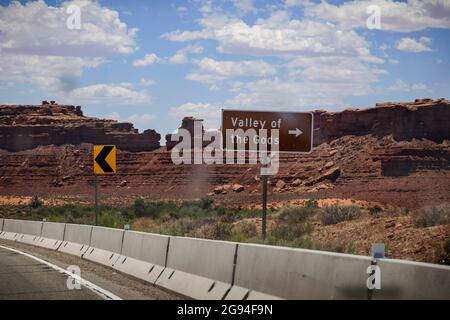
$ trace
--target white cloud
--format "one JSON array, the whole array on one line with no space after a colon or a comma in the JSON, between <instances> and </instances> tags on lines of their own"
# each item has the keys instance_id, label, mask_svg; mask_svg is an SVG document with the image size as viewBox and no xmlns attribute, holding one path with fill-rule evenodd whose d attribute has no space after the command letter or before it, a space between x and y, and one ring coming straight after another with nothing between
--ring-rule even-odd
<instances>
[{"instance_id":1,"label":"white cloud","mask_svg":"<svg viewBox=\"0 0 450 320\"><path fill-rule=\"evenodd\" d=\"M101 6L98 2L92 2L87 0L67 1L58 6L49 6L43 1L32 1L22 4L16 0L8 5L0 6L0 45L1 49L0 70L0 85L12 82L16 84L28 83L47 92L66 94L75 88L85 69L98 67L101 63L106 63L110 57L122 54L129 54L136 50L135 38L137 29L129 28L120 20L118 12ZM67 28L66 21L69 16L66 12L67 7L72 4L81 6L81 30L71 30Z\"/></svg>"},{"instance_id":2,"label":"white cloud","mask_svg":"<svg viewBox=\"0 0 450 320\"><path fill-rule=\"evenodd\" d=\"M8 83L28 83L38 88L52 93L57 92L67 93L77 87L78 79L82 76L84 68L94 68L105 62L102 58L86 58L76 57L48 56L6 53L2 53L0 57L0 85L3 86Z\"/></svg>"},{"instance_id":3,"label":"white cloud","mask_svg":"<svg viewBox=\"0 0 450 320\"><path fill-rule=\"evenodd\" d=\"M1 26L0 41L3 53L15 53L35 55L96 57L114 54L126 54L134 52L136 47L134 38L138 29L128 29L126 24L120 20L118 12L101 6L99 3L86 0L68 1L62 3L60 7L48 6L43 0L33 1L22 4L17 1L12 2L7 6L0 6L0 18ZM78 5L81 9L81 30L72 30L67 28L66 21L69 16L66 12L67 8L73 4Z\"/></svg>"},{"instance_id":4,"label":"white cloud","mask_svg":"<svg viewBox=\"0 0 450 320\"><path fill-rule=\"evenodd\" d=\"M249 13L257 13L258 10L257 9L254 5L253 0L232 0L233 4L237 10L238 14L241 15L245 15Z\"/></svg>"},{"instance_id":5,"label":"white cloud","mask_svg":"<svg viewBox=\"0 0 450 320\"><path fill-rule=\"evenodd\" d=\"M148 54L146 54L142 59L138 59L134 61L133 62L133 66L137 67L141 67L148 66L160 61L160 59L156 54L152 53Z\"/></svg>"},{"instance_id":6,"label":"white cloud","mask_svg":"<svg viewBox=\"0 0 450 320\"><path fill-rule=\"evenodd\" d=\"M412 38L406 37L404 37L397 42L396 47L398 50L412 52L422 52L433 51L432 49L427 46L431 43L431 38L425 37L421 37L421 38L417 40Z\"/></svg>"},{"instance_id":7,"label":"white cloud","mask_svg":"<svg viewBox=\"0 0 450 320\"><path fill-rule=\"evenodd\" d=\"M157 83L154 80L150 79L141 78L140 81L140 85L143 86L147 87L152 86Z\"/></svg>"},{"instance_id":8,"label":"white cloud","mask_svg":"<svg viewBox=\"0 0 450 320\"><path fill-rule=\"evenodd\" d=\"M204 58L196 62L200 69L196 72L186 75L186 79L201 82L208 83L238 77L248 76L251 77L258 77L274 75L277 69L268 63L261 60L252 60L230 61L220 61L209 58Z\"/></svg>"},{"instance_id":9,"label":"white cloud","mask_svg":"<svg viewBox=\"0 0 450 320\"><path fill-rule=\"evenodd\" d=\"M176 54L171 57L167 59L168 63L175 64L181 64L186 63L189 61L188 56L190 54L199 54L203 52L203 47L198 45L190 45L186 47L177 51Z\"/></svg>"},{"instance_id":10,"label":"white cloud","mask_svg":"<svg viewBox=\"0 0 450 320\"><path fill-rule=\"evenodd\" d=\"M87 86L75 89L71 91L69 97L76 101L83 101L92 104L115 104L119 105L140 104L151 104L151 97L144 92L138 92L123 86L111 84L95 84L93 85Z\"/></svg>"},{"instance_id":11,"label":"white cloud","mask_svg":"<svg viewBox=\"0 0 450 320\"><path fill-rule=\"evenodd\" d=\"M405 2L388 0L358 0L356 1L347 1L340 5L336 5L323 1L315 5L308 4L304 6L306 16L317 18L339 24L342 27L347 29L366 28L366 21L369 16L366 12L369 5L376 5L380 7L381 11L381 30L388 30L398 32L407 32L423 30L429 28L450 28L450 1L446 0L409 0Z\"/></svg>"},{"instance_id":12,"label":"white cloud","mask_svg":"<svg viewBox=\"0 0 450 320\"><path fill-rule=\"evenodd\" d=\"M411 86L406 83L402 80L401 79L397 79L395 83L388 88L391 91L407 92L414 91L429 91L427 85L422 83L415 83Z\"/></svg>"},{"instance_id":13,"label":"white cloud","mask_svg":"<svg viewBox=\"0 0 450 320\"><path fill-rule=\"evenodd\" d=\"M255 81L227 83L235 96L224 103L225 107L232 107L248 108L257 106L271 110L283 109L287 110L310 109L314 107L324 107L334 110L338 110L345 106L344 99L350 96L359 96L374 92L370 85L379 81L379 77L388 73L379 67L386 61L371 54L370 45L364 38L353 30L343 28L338 25L315 19L294 19L287 10L272 11L268 18L259 18L253 24L249 24L238 18L216 13L205 15L199 22L202 29L191 31L176 31L162 36L173 41L188 41L195 39L208 38L218 42L218 52L242 55L251 55L265 57L270 55L285 60L277 68L286 69L287 73L278 73L274 66L263 60L256 60L267 67L249 65L255 61L249 62L248 68L238 65L239 61L218 61L208 58L198 61L199 69L187 75L187 79L206 83L210 86L218 81L229 80L236 76L242 77L256 72L256 76L265 78ZM211 108L215 105L199 103ZM308 3L309 7L317 4Z\"/></svg>"},{"instance_id":14,"label":"white cloud","mask_svg":"<svg viewBox=\"0 0 450 320\"><path fill-rule=\"evenodd\" d=\"M151 125L156 116L152 114L133 114L129 116L125 117L121 117L119 113L114 111L106 115L106 118L109 119L115 120L121 122L129 122L133 123L136 127L144 129L149 128L150 128Z\"/></svg>"},{"instance_id":15,"label":"white cloud","mask_svg":"<svg viewBox=\"0 0 450 320\"><path fill-rule=\"evenodd\" d=\"M352 30L342 30L331 24L316 21L291 19L285 11L276 11L267 19L258 19L253 25L249 25L242 20L221 15L214 14L200 19L203 30L193 31L177 31L164 34L164 38L174 41L188 41L196 39L213 39L218 41L219 45L218 50L222 52L238 54L291 56L296 55L357 55L370 56L369 45L364 39Z\"/></svg>"},{"instance_id":16,"label":"white cloud","mask_svg":"<svg viewBox=\"0 0 450 320\"><path fill-rule=\"evenodd\" d=\"M414 91L424 90L428 90L428 89L427 85L426 85L422 83L415 83L417 84L413 84L411 88Z\"/></svg>"},{"instance_id":17,"label":"white cloud","mask_svg":"<svg viewBox=\"0 0 450 320\"><path fill-rule=\"evenodd\" d=\"M169 110L169 115L177 119L181 119L187 116L192 116L198 119L203 119L205 126L209 129L214 129L219 128L220 116L220 106L206 103L195 103L189 102L181 105L177 107L174 107Z\"/></svg>"}]
</instances>

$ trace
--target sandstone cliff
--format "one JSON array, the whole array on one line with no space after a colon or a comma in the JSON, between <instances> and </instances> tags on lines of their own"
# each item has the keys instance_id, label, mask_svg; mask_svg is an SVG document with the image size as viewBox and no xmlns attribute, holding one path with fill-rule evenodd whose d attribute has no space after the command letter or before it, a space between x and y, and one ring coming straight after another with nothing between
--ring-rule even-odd
<instances>
[{"instance_id":1,"label":"sandstone cliff","mask_svg":"<svg viewBox=\"0 0 450 320\"><path fill-rule=\"evenodd\" d=\"M339 113L317 111L315 119L315 149L308 155L280 154L280 169L277 175L270 177L270 200L324 197L343 197L416 207L450 201L450 125L450 106L448 100L418 100L411 103L393 103L381 104L374 108L361 110L349 110ZM173 165L170 152L162 148L151 152L129 152L119 151L117 155L117 175L100 177L100 187L102 194L128 196L133 199L137 194L158 199L182 199L205 196L219 186L228 192L213 196L232 203L251 202L256 203L260 201L259 165ZM92 195L92 146L74 139L59 146L45 144L36 148L17 152L0 151L0 194L35 194ZM56 131L67 137L67 128L79 126L80 110L74 107L48 107L56 109L50 115L33 116L34 112L41 113L36 107L22 106L14 116L15 125L7 113L14 109L1 107L0 128L12 128L22 121L24 128L42 125L49 128L48 134ZM130 137L139 136L130 124L122 124L108 120L101 120L83 117L86 126L99 129L102 135L111 134L111 142L125 150L137 142ZM238 194L224 187L239 183L245 189ZM121 147L118 138L121 132L127 145ZM55 141L58 137L51 138L47 141ZM2 139L1 143L12 145ZM32 148L33 144L25 145Z\"/></svg>"},{"instance_id":2,"label":"sandstone cliff","mask_svg":"<svg viewBox=\"0 0 450 320\"><path fill-rule=\"evenodd\" d=\"M437 142L441 142L445 139L450 139L450 101L443 99L434 100L430 99L417 99L413 102L395 103L391 102L381 103L377 104L375 108L363 109L351 109L335 113L324 111L314 111L314 145L318 145L324 142L329 142L337 138L344 136L353 135L358 136L370 134L375 135L380 137L392 134L395 140L410 140L414 138L421 139L423 138Z\"/></svg>"},{"instance_id":3,"label":"sandstone cliff","mask_svg":"<svg viewBox=\"0 0 450 320\"><path fill-rule=\"evenodd\" d=\"M18 151L36 148L38 146L88 143L97 144L115 144L119 149L134 152L151 151L160 147L160 135L154 130L149 129L140 134L130 123L105 120L83 116L80 106L49 104L44 101L42 105L0 105L0 149L11 151Z\"/></svg>"}]
</instances>

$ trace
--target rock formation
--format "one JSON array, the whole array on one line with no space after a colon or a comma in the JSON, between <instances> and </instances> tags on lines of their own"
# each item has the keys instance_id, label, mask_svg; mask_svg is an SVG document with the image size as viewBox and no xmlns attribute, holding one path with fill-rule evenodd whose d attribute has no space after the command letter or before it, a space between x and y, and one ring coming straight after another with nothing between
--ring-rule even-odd
<instances>
[{"instance_id":1,"label":"rock formation","mask_svg":"<svg viewBox=\"0 0 450 320\"><path fill-rule=\"evenodd\" d=\"M205 131L203 126L202 124L203 120L201 119L197 119L193 117L183 117L182 122L181 126L177 129L184 129L190 132L191 138L191 146L193 149L194 145L194 129L195 123L196 121L200 123L201 125L201 130L202 136ZM172 139L172 134L167 134L165 138L166 138L166 146L167 150L171 150L175 145L179 143L179 141L175 140L174 142ZM202 145L205 146L209 144L209 142L202 142ZM200 139L202 138L201 136Z\"/></svg>"},{"instance_id":2,"label":"rock formation","mask_svg":"<svg viewBox=\"0 0 450 320\"><path fill-rule=\"evenodd\" d=\"M401 104L395 103L381 104L374 108L362 110L348 110L340 113L316 112L315 121L315 148L311 154L280 154L280 168L278 174L269 178L269 199L297 199L301 197L343 197L416 207L450 201L450 106L448 100L416 100L415 102ZM0 194L92 194L92 145L78 141L93 143L82 136L73 137L68 133L86 129L75 129L84 126L104 137L111 135L111 143L117 144L121 150L143 150L142 144L137 143L139 134L128 124L83 117L80 109L49 104L39 108L30 106L0 107L0 126L2 149L8 144L13 150L19 148L7 140L12 138L21 141L18 135L10 135L15 126L29 128L44 126L47 130L43 146L19 152L0 151ZM161 148L150 152L117 152L117 174L101 178L101 194L128 196L144 195L156 199L179 199L204 196L208 194L233 203L248 202L259 203L261 189L259 165L242 164L198 165L175 165L172 161L170 151ZM64 145L54 146L49 144L59 139L48 134L64 135ZM187 118L181 126L188 129L194 118ZM238 192L233 192L232 187L237 184L244 188ZM33 144L25 145L23 141L18 146L31 148L38 140L33 140ZM44 139L30 136L31 130L23 134L30 139ZM9 138L5 137L2 130L8 130ZM127 143L121 148L120 143Z\"/></svg>"},{"instance_id":3,"label":"rock formation","mask_svg":"<svg viewBox=\"0 0 450 320\"><path fill-rule=\"evenodd\" d=\"M112 120L105 120L83 116L80 106L60 105L43 101L41 105L36 106L30 105L0 105L0 148L13 152L35 148L39 146L88 143L97 144L115 144L119 149L132 152L151 151L160 147L160 135L154 130L150 129L140 133L129 123Z\"/></svg>"},{"instance_id":4,"label":"rock formation","mask_svg":"<svg viewBox=\"0 0 450 320\"><path fill-rule=\"evenodd\" d=\"M377 104L375 108L363 109L351 109L336 113L323 111L314 111L314 145L319 145L325 142L329 142L337 138L344 136L353 135L358 136L370 134L375 135L380 137L392 134L395 140L410 140L414 138L420 139L423 138L441 143L445 139L449 139L450 135L450 127L449 123L450 115L450 101L443 99L434 100L430 99L417 99L413 102L397 103L389 102Z\"/></svg>"}]
</instances>

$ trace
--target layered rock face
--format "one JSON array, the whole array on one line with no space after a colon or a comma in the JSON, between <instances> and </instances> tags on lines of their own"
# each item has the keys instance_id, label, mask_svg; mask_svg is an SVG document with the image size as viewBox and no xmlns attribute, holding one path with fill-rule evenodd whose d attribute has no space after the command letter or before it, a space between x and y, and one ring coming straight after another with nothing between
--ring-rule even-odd
<instances>
[{"instance_id":1,"label":"layered rock face","mask_svg":"<svg viewBox=\"0 0 450 320\"><path fill-rule=\"evenodd\" d=\"M318 145L325 142L329 142L340 137L350 135L360 136L370 134L375 135L380 137L392 134L395 140L410 140L414 138L421 139L423 138L437 142L441 142L450 137L450 101L443 99L434 100L430 99L417 99L413 102L397 103L390 102L382 103L378 103L375 108L363 109L351 109L336 113L321 111L314 111L314 145Z\"/></svg>"},{"instance_id":2,"label":"layered rock face","mask_svg":"<svg viewBox=\"0 0 450 320\"><path fill-rule=\"evenodd\" d=\"M131 123L121 123L114 120L105 120L83 116L80 106L49 104L44 101L42 105L0 105L0 149L16 152L46 145L58 145L69 144L76 145L81 143L104 144L115 144L119 149L134 152L151 151L160 147L160 135L154 130L149 129L140 134Z\"/></svg>"},{"instance_id":3,"label":"layered rock face","mask_svg":"<svg viewBox=\"0 0 450 320\"><path fill-rule=\"evenodd\" d=\"M417 100L416 102L401 104L381 104L375 108L363 110L350 110L339 113L316 112L315 123L315 147L312 153L304 155L290 154L280 154L280 171L269 179L270 200L324 197L343 197L416 207L450 201L450 131L450 106L447 100ZM259 203L261 187L259 165L244 164L190 165L176 165L172 162L171 153L164 148L150 152L128 152L119 147L116 175L99 177L102 195L127 196L143 195L157 199L181 199L204 196L216 189L221 191L214 195L223 201L253 203ZM0 151L0 194L81 194L92 195L92 185L94 178L92 171L92 146L88 144L69 143L61 146L44 146L19 152ZM35 107L28 109L23 105L23 117L30 119ZM55 113L45 121L59 122L60 131L65 129ZM2 118L0 127L7 123L11 128L11 121ZM192 123L192 118L188 118L182 127L189 129L188 123ZM62 116L70 129L71 117ZM109 128L117 122L108 121L102 123ZM232 190L236 184L242 186L239 192ZM74 108L69 114L81 111ZM124 135L132 137L128 129ZM116 139L110 143L119 144ZM34 121L43 121L38 117Z\"/></svg>"}]
</instances>

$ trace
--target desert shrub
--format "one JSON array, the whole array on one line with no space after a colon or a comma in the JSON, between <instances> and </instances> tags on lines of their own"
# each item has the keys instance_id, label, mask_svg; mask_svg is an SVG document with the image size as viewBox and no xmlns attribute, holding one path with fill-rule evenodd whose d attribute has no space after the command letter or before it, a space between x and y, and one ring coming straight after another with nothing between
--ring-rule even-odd
<instances>
[{"instance_id":1,"label":"desert shrub","mask_svg":"<svg viewBox=\"0 0 450 320\"><path fill-rule=\"evenodd\" d=\"M175 212L176 216L181 217L187 217L198 218L203 217L207 215L207 211L203 209L195 204L186 204L188 205L183 205L176 210Z\"/></svg>"},{"instance_id":2,"label":"desert shrub","mask_svg":"<svg viewBox=\"0 0 450 320\"><path fill-rule=\"evenodd\" d=\"M428 227L445 224L450 224L450 204L446 203L436 206L428 206L416 211L413 217L413 220L416 227Z\"/></svg>"},{"instance_id":3,"label":"desert shrub","mask_svg":"<svg viewBox=\"0 0 450 320\"><path fill-rule=\"evenodd\" d=\"M309 207L293 207L289 206L283 208L279 211L278 218L279 222L290 223L302 223L309 219L310 217L314 215L315 211L313 208Z\"/></svg>"},{"instance_id":4,"label":"desert shrub","mask_svg":"<svg viewBox=\"0 0 450 320\"><path fill-rule=\"evenodd\" d=\"M333 204L325 207L321 214L321 219L322 223L326 225L335 224L339 223L339 222L352 220L356 218L361 215L361 209L356 205L341 205L337 203Z\"/></svg>"},{"instance_id":5,"label":"desert shrub","mask_svg":"<svg viewBox=\"0 0 450 320\"><path fill-rule=\"evenodd\" d=\"M29 206L34 209L35 209L39 208L43 206L43 202L41 201L37 195L36 195L34 196L33 196L30 202Z\"/></svg>"},{"instance_id":6,"label":"desert shrub","mask_svg":"<svg viewBox=\"0 0 450 320\"><path fill-rule=\"evenodd\" d=\"M320 206L318 206L318 201L313 199L308 199L305 204L304 206L307 208L316 209Z\"/></svg>"},{"instance_id":7,"label":"desert shrub","mask_svg":"<svg viewBox=\"0 0 450 320\"><path fill-rule=\"evenodd\" d=\"M228 223L218 222L220 221L216 221L208 224L203 224L198 228L189 233L189 236L200 238L214 239L221 240L225 240L229 238L231 234L232 225Z\"/></svg>"},{"instance_id":8,"label":"desert shrub","mask_svg":"<svg viewBox=\"0 0 450 320\"><path fill-rule=\"evenodd\" d=\"M356 248L353 242L348 242L337 240L331 240L333 241L329 241L322 243L318 244L317 249L319 250L332 252L343 253L356 254L357 252Z\"/></svg>"},{"instance_id":9,"label":"desert shrub","mask_svg":"<svg viewBox=\"0 0 450 320\"><path fill-rule=\"evenodd\" d=\"M238 218L249 218L260 217L262 213L261 214L261 209L238 209L234 214L235 217ZM267 210L267 214L269 214L271 210Z\"/></svg>"},{"instance_id":10,"label":"desert shrub","mask_svg":"<svg viewBox=\"0 0 450 320\"><path fill-rule=\"evenodd\" d=\"M310 225L305 223L299 224L289 224L281 223L276 225L270 229L269 236L270 240L274 240L278 244L282 244L280 243L287 244L285 242L302 240L306 235L310 233L312 229Z\"/></svg>"},{"instance_id":11,"label":"desert shrub","mask_svg":"<svg viewBox=\"0 0 450 320\"><path fill-rule=\"evenodd\" d=\"M443 264L450 265L450 238L448 238L441 247L441 245L438 245L435 252L436 259L436 262L439 263Z\"/></svg>"},{"instance_id":12,"label":"desert shrub","mask_svg":"<svg viewBox=\"0 0 450 320\"><path fill-rule=\"evenodd\" d=\"M232 233L229 239L230 241L243 242L248 241L249 239L257 237L258 233L256 224L255 222L247 221L243 221L233 226L232 231Z\"/></svg>"},{"instance_id":13,"label":"desert shrub","mask_svg":"<svg viewBox=\"0 0 450 320\"><path fill-rule=\"evenodd\" d=\"M159 216L159 211L156 205L150 204L145 203L144 199L142 198L136 198L134 202L129 211L128 215L138 217L151 217L155 218Z\"/></svg>"},{"instance_id":14,"label":"desert shrub","mask_svg":"<svg viewBox=\"0 0 450 320\"><path fill-rule=\"evenodd\" d=\"M371 216L377 217L382 213L382 209L379 205L375 205L370 207L369 206L368 211Z\"/></svg>"},{"instance_id":15,"label":"desert shrub","mask_svg":"<svg viewBox=\"0 0 450 320\"><path fill-rule=\"evenodd\" d=\"M195 221L191 218L183 218L166 222L166 223L160 225L158 228L149 230L147 231L163 234L175 236L189 236L192 231L199 227L199 222Z\"/></svg>"},{"instance_id":16,"label":"desert shrub","mask_svg":"<svg viewBox=\"0 0 450 320\"><path fill-rule=\"evenodd\" d=\"M208 209L213 205L214 201L215 200L210 197L204 197L200 199L198 204L200 208L204 209Z\"/></svg>"},{"instance_id":17,"label":"desert shrub","mask_svg":"<svg viewBox=\"0 0 450 320\"><path fill-rule=\"evenodd\" d=\"M107 210L102 210L99 215L99 220L98 222L100 226L108 227L113 228L123 228L125 221L119 211L111 209Z\"/></svg>"}]
</instances>

